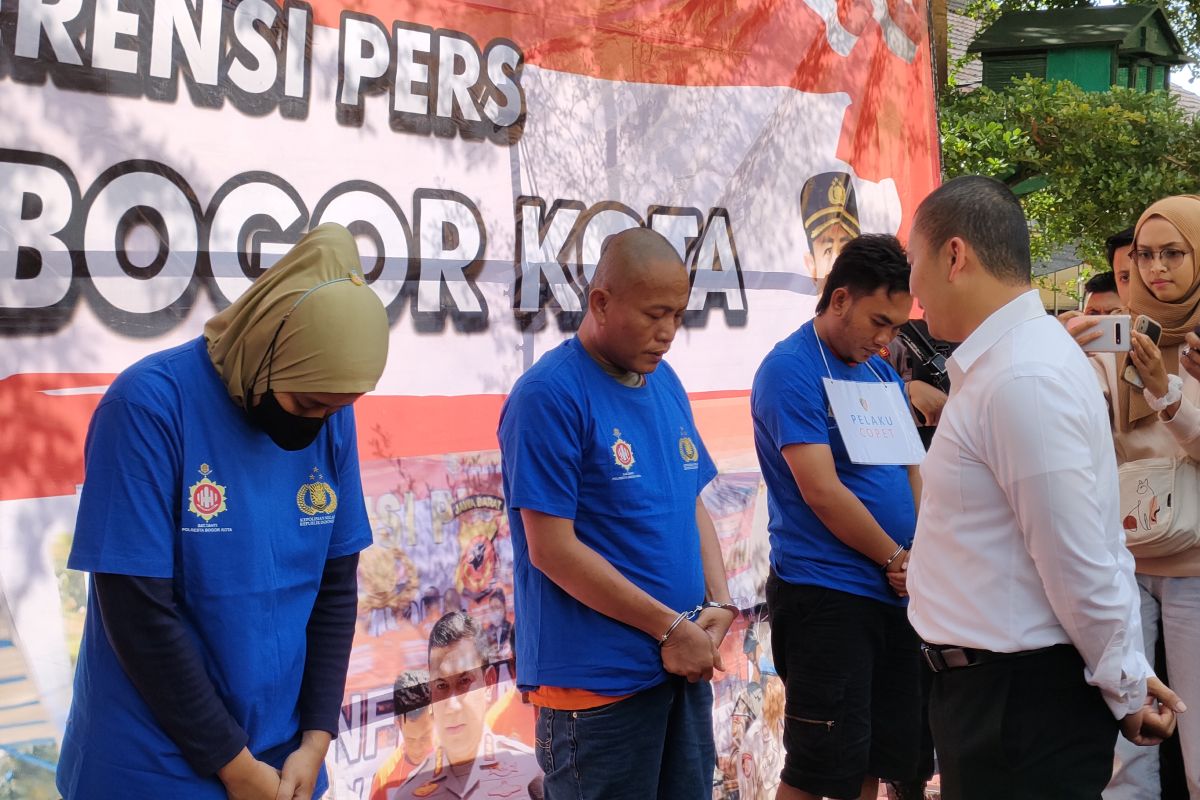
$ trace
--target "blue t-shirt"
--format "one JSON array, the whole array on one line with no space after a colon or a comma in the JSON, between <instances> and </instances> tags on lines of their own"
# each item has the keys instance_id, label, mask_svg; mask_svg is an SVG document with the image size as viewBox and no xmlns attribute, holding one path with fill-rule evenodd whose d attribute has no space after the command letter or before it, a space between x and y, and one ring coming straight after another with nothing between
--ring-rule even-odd
<instances>
[{"instance_id":1,"label":"blue t-shirt","mask_svg":"<svg viewBox=\"0 0 1200 800\"><path fill-rule=\"evenodd\" d=\"M674 610L689 610L705 600L705 591L695 510L698 495L717 472L696 431L687 396L675 372L664 362L637 388L623 385L607 374L574 338L545 354L515 385L502 410L499 428L503 478L514 547L518 684L525 690L543 686L583 689L606 695L633 694L666 679L657 642L642 632L582 605L531 565L520 508L573 520L577 536L634 584Z\"/></svg>"},{"instance_id":2,"label":"blue t-shirt","mask_svg":"<svg viewBox=\"0 0 1200 800\"><path fill-rule=\"evenodd\" d=\"M769 530L771 565L778 577L790 583L821 586L898 605L907 604L891 590L880 566L836 538L807 505L781 452L785 446L797 444L827 444L831 449L837 473L841 483L857 497L895 543L910 547L915 530L915 508L906 466L854 464L850 461L827 397L822 378L860 382L903 382L888 363L874 355L867 364L847 365L817 337L812 320L774 347L756 372L751 395L756 450L768 492Z\"/></svg>"},{"instance_id":3,"label":"blue t-shirt","mask_svg":"<svg viewBox=\"0 0 1200 800\"><path fill-rule=\"evenodd\" d=\"M353 410L334 412L313 444L297 453L281 450L233 404L200 339L143 359L116 378L94 413L86 441L85 474L69 567L75 570L173 579L178 610L222 702L248 736L253 755L278 767L299 743L299 698L306 657L306 629L327 560L353 554L371 544L371 534L361 489ZM226 800L225 789L216 777L199 777L159 726L120 665L108 641L94 599L90 596L57 779L64 798L208 798ZM322 768L317 795L329 784Z\"/></svg>"}]
</instances>

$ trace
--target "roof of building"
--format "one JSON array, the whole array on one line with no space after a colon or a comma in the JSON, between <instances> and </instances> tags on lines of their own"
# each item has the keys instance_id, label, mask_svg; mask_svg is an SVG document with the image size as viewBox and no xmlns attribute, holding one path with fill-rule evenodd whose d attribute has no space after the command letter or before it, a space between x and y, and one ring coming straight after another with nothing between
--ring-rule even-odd
<instances>
[{"instance_id":1,"label":"roof of building","mask_svg":"<svg viewBox=\"0 0 1200 800\"><path fill-rule=\"evenodd\" d=\"M1083 260L1074 245L1065 245L1050 254L1049 258L1032 264L1032 276L1040 277L1056 273L1076 267L1081 264Z\"/></svg>"},{"instance_id":2,"label":"roof of building","mask_svg":"<svg viewBox=\"0 0 1200 800\"><path fill-rule=\"evenodd\" d=\"M1156 6L1130 5L1122 6L1088 7L1005 13L970 45L968 52L993 52L1111 44L1125 51L1135 52L1141 49L1133 33L1144 26L1154 26L1160 30L1169 54L1159 53L1161 60L1179 64L1188 62L1182 46L1170 27L1162 10Z\"/></svg>"},{"instance_id":3,"label":"roof of building","mask_svg":"<svg viewBox=\"0 0 1200 800\"><path fill-rule=\"evenodd\" d=\"M1170 88L1172 94L1176 96L1180 107L1186 111L1190 116L1195 117L1200 114L1200 95L1179 86L1172 85Z\"/></svg>"},{"instance_id":4,"label":"roof of building","mask_svg":"<svg viewBox=\"0 0 1200 800\"><path fill-rule=\"evenodd\" d=\"M979 27L979 21L951 10L948 15L947 36L948 59L951 65L959 62L967 53L968 48L975 37ZM957 87L967 89L978 87L982 84L982 63L976 55L963 63L955 75L953 82Z\"/></svg>"}]
</instances>

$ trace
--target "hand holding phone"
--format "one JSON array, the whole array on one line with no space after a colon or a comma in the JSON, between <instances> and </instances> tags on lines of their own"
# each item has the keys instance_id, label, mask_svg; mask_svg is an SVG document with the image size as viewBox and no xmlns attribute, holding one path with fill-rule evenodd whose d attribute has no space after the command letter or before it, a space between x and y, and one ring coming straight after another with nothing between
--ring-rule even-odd
<instances>
[{"instance_id":1,"label":"hand holding phone","mask_svg":"<svg viewBox=\"0 0 1200 800\"><path fill-rule=\"evenodd\" d=\"M1149 338L1157 345L1162 333L1162 326L1152 319L1145 315L1139 315L1134 324L1134 331L1145 335Z\"/></svg>"},{"instance_id":2,"label":"hand holding phone","mask_svg":"<svg viewBox=\"0 0 1200 800\"><path fill-rule=\"evenodd\" d=\"M1105 352L1128 352L1131 346L1130 327L1131 317L1127 315L1109 315L1105 316L1076 316L1066 322L1067 330L1086 353Z\"/></svg>"},{"instance_id":3,"label":"hand holding phone","mask_svg":"<svg viewBox=\"0 0 1200 800\"><path fill-rule=\"evenodd\" d=\"M1162 329L1161 325L1145 315L1141 315L1135 320L1133 329L1135 333L1145 334L1156 346L1161 335ZM1133 364L1129 364L1125 369L1122 375L1123 380L1140 389L1144 389L1145 385L1141 376Z\"/></svg>"}]
</instances>

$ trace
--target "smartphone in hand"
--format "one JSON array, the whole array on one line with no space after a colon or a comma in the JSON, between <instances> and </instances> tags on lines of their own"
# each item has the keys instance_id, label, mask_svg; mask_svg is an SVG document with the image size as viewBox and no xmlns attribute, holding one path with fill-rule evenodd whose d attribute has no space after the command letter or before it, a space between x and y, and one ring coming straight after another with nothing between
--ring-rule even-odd
<instances>
[{"instance_id":1,"label":"smartphone in hand","mask_svg":"<svg viewBox=\"0 0 1200 800\"><path fill-rule=\"evenodd\" d=\"M1139 315L1134 324L1134 331L1146 335L1157 345L1162 333L1162 326L1158 323L1145 315Z\"/></svg>"},{"instance_id":2,"label":"smartphone in hand","mask_svg":"<svg viewBox=\"0 0 1200 800\"><path fill-rule=\"evenodd\" d=\"M1121 353L1131 350L1130 324L1132 318L1128 315L1107 315L1103 316L1081 316L1070 319L1066 325L1070 332L1090 322L1092 330L1099 332L1099 337L1080 346L1087 353L1102 352Z\"/></svg>"},{"instance_id":3,"label":"smartphone in hand","mask_svg":"<svg viewBox=\"0 0 1200 800\"><path fill-rule=\"evenodd\" d=\"M1136 333L1141 333L1147 336L1157 345L1162 332L1162 326L1152 319L1144 315L1140 315L1135 321L1133 329ZM1144 384L1135 367L1130 363L1125 369L1122 375L1123 380L1140 389L1144 388Z\"/></svg>"}]
</instances>

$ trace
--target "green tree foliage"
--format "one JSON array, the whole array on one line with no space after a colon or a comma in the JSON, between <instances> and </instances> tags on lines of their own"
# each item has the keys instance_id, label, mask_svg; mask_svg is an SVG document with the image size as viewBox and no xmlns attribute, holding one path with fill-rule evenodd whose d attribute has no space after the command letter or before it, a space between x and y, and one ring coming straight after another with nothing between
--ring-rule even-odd
<instances>
[{"instance_id":1,"label":"green tree foliage","mask_svg":"<svg viewBox=\"0 0 1200 800\"><path fill-rule=\"evenodd\" d=\"M1190 67L1193 77L1200 78L1200 0L1159 0L1158 5L1163 9L1172 28L1187 54L1194 61ZM1109 4L1093 0L969 0L963 12L967 16L977 20L981 23L981 30L991 24L1004 12L1088 7Z\"/></svg>"},{"instance_id":2,"label":"green tree foliage","mask_svg":"<svg viewBox=\"0 0 1200 800\"><path fill-rule=\"evenodd\" d=\"M1103 242L1107 236L1134 223L1144 208L1158 198L1173 194L1200 192L1200 119L1190 119L1171 95L1163 92L1144 93L1118 88L1103 93L1085 92L1072 83L1025 78L998 92L984 87L968 93L946 92L941 101L940 125L946 178L972 173L994 177L1017 189L1032 227L1034 259L1043 259L1064 246L1075 244L1082 259L1095 266L1105 265Z\"/></svg>"}]
</instances>

